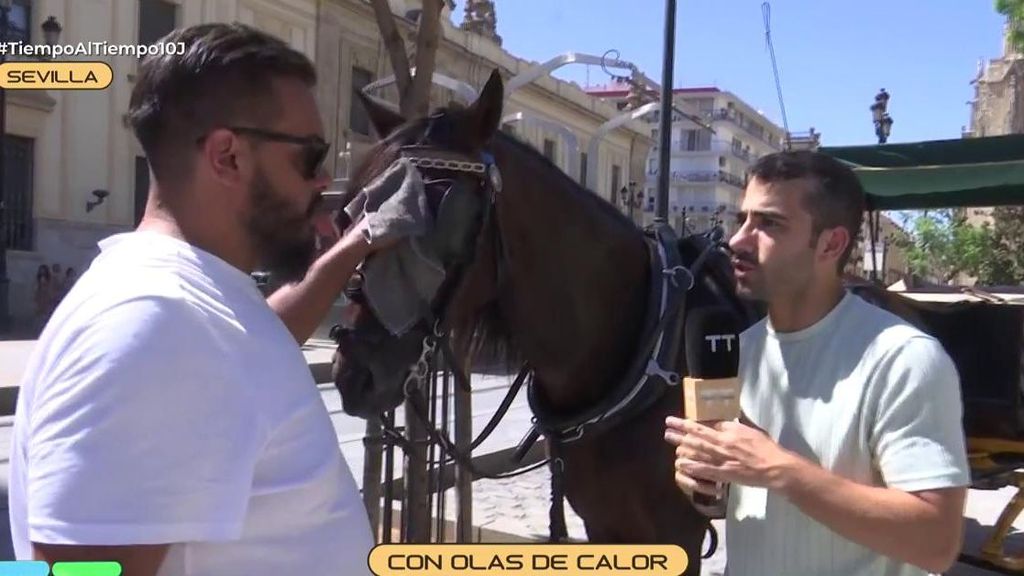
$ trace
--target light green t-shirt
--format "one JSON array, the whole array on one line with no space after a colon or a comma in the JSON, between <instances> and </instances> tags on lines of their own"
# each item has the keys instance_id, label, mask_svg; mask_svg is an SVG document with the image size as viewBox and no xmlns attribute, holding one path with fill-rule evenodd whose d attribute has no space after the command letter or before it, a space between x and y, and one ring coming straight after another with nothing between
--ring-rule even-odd
<instances>
[{"instance_id":1,"label":"light green t-shirt","mask_svg":"<svg viewBox=\"0 0 1024 576\"><path fill-rule=\"evenodd\" d=\"M743 333L740 340L741 407L748 418L783 446L837 474L863 484L915 491L969 485L969 472L964 439L959 379L955 366L938 341L890 313L848 292L840 303L823 319L807 329L789 333L776 333L766 318ZM730 487L727 527L728 576L923 575L926 571L882 555L848 540L807 516L779 494L735 484Z\"/></svg>"}]
</instances>

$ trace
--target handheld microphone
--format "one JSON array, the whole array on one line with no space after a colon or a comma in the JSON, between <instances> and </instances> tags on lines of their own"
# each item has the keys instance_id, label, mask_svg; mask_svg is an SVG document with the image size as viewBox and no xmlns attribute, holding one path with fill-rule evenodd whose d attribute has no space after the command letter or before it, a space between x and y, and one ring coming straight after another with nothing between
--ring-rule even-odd
<instances>
[{"instance_id":1,"label":"handheld microphone","mask_svg":"<svg viewBox=\"0 0 1024 576\"><path fill-rule=\"evenodd\" d=\"M687 418L705 423L737 419L740 415L740 385L738 377L739 359L739 323L734 313L724 306L699 307L689 312L685 327L686 362L688 375L683 379L684 413ZM695 506L703 513L711 517L724 517L725 498L716 498L695 492L692 497Z\"/></svg>"}]
</instances>

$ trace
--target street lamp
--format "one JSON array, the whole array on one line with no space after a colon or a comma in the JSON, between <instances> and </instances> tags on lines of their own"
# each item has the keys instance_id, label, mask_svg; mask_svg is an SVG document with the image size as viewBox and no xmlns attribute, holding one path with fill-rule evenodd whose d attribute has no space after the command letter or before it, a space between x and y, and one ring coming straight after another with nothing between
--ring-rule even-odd
<instances>
[{"instance_id":1,"label":"street lamp","mask_svg":"<svg viewBox=\"0 0 1024 576\"><path fill-rule=\"evenodd\" d=\"M713 212L710 220L710 224L709 228L713 229L720 226L724 224L724 221L722 216L726 210L726 204L719 204Z\"/></svg>"},{"instance_id":2,"label":"street lamp","mask_svg":"<svg viewBox=\"0 0 1024 576\"><path fill-rule=\"evenodd\" d=\"M890 96L883 87L875 97L875 101L870 107L873 117L873 121L875 128L875 133L878 138L878 143L882 144L886 143L891 131L893 120L887 112L887 107Z\"/></svg>"},{"instance_id":3,"label":"street lamp","mask_svg":"<svg viewBox=\"0 0 1024 576\"><path fill-rule=\"evenodd\" d=\"M46 44L52 47L58 43L60 35L62 31L62 27L55 17L51 15L41 26Z\"/></svg>"},{"instance_id":4,"label":"street lamp","mask_svg":"<svg viewBox=\"0 0 1024 576\"><path fill-rule=\"evenodd\" d=\"M642 207L644 197L643 190L637 190L637 182L630 182L627 186L623 186L619 191L619 195L623 206L626 210L630 219L634 221L634 209Z\"/></svg>"}]
</instances>

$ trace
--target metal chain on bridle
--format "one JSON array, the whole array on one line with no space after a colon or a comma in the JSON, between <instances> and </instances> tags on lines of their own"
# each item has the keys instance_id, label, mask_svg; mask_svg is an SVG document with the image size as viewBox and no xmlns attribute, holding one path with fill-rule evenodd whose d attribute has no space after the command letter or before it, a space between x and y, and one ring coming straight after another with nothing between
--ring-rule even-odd
<instances>
[{"instance_id":1,"label":"metal chain on bridle","mask_svg":"<svg viewBox=\"0 0 1024 576\"><path fill-rule=\"evenodd\" d=\"M441 318L429 318L432 328L422 341L420 355L409 371L403 383L403 393L415 415L425 426L429 443L440 447L446 461L440 462L441 467L447 464L449 459L471 473L475 478L494 479L511 478L534 471L548 464L548 459L520 469L502 473L492 473L481 470L473 463L471 453L487 439L507 412L521 387L532 375L532 371L526 364L522 367L498 409L481 432L470 444L468 454L458 449L447 433L439 428L430 416L426 391L431 383L436 383L439 375L445 376L453 375L458 385L465 391L470 391L469 379L460 368L449 341L449 332ZM501 189L500 177L495 164L429 156L403 156L416 168L468 173L477 176L484 176L481 180L491 193L491 205L488 209L493 210L494 195ZM385 423L383 433L407 450L412 447L396 428ZM437 353L439 349L443 353L444 369L439 371L437 367ZM447 309L449 302L445 301L441 307L442 312ZM447 393L440 401L448 404Z\"/></svg>"},{"instance_id":2,"label":"metal chain on bridle","mask_svg":"<svg viewBox=\"0 0 1024 576\"><path fill-rule=\"evenodd\" d=\"M406 157L412 165L418 168L436 169L477 174L483 174L487 171L487 167L484 163L445 159L441 158L419 157Z\"/></svg>"}]
</instances>

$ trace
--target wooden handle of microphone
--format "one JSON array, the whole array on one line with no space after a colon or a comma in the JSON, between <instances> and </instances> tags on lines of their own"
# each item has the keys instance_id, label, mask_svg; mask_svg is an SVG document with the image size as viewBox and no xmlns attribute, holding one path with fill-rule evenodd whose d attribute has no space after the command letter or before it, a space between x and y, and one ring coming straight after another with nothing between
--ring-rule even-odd
<instances>
[{"instance_id":1,"label":"wooden handle of microphone","mask_svg":"<svg viewBox=\"0 0 1024 576\"><path fill-rule=\"evenodd\" d=\"M715 421L732 420L740 417L740 386L738 378L705 379L685 377L683 381L684 407L685 418L710 424ZM713 518L724 517L724 502L720 499L700 493L694 493L691 498L696 508L702 513Z\"/></svg>"},{"instance_id":2,"label":"wooden handle of microphone","mask_svg":"<svg viewBox=\"0 0 1024 576\"><path fill-rule=\"evenodd\" d=\"M698 421L734 420L740 416L740 385L737 377L714 379L708 379L685 377L683 381L684 407L684 414L687 419Z\"/></svg>"}]
</instances>

